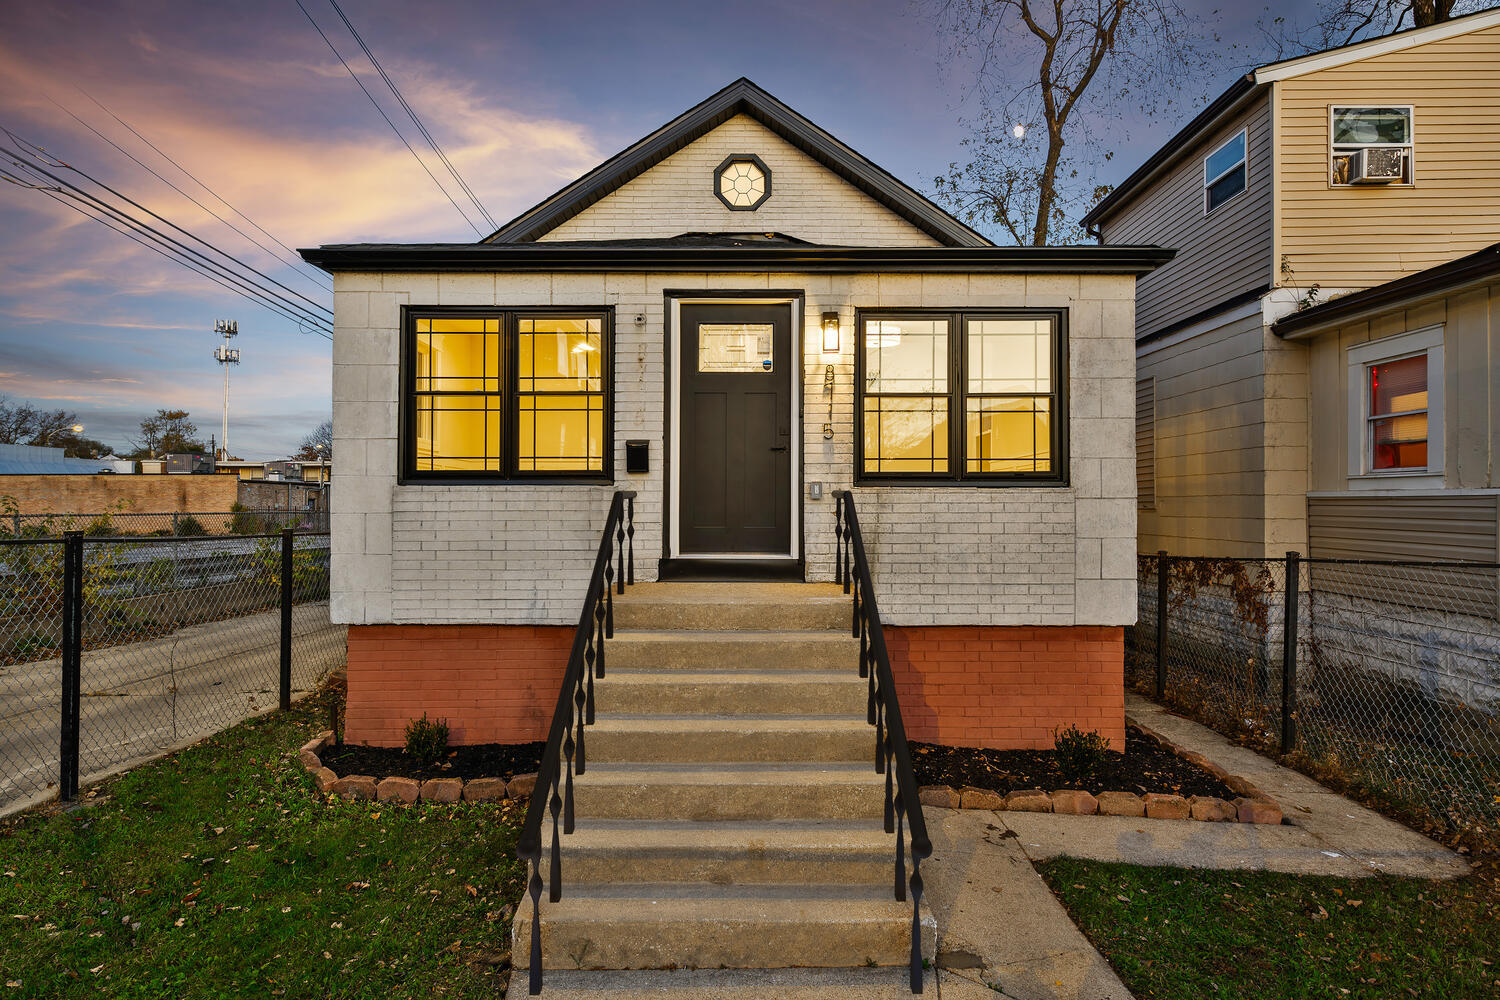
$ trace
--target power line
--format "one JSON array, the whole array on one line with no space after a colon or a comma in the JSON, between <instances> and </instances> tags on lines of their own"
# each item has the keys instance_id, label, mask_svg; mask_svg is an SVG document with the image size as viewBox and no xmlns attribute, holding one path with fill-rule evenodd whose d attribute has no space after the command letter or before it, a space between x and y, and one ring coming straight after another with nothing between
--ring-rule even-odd
<instances>
[{"instance_id":1,"label":"power line","mask_svg":"<svg viewBox=\"0 0 1500 1000\"><path fill-rule=\"evenodd\" d=\"M131 125L94 97L75 83L74 85L77 90L137 138L235 214L244 220L278 246L291 255L291 259L301 265L306 265L297 254L296 250L281 241L233 205L153 143ZM319 273L315 275L321 284L325 276Z\"/></svg>"},{"instance_id":2,"label":"power line","mask_svg":"<svg viewBox=\"0 0 1500 1000\"><path fill-rule=\"evenodd\" d=\"M14 165L34 177L50 179L57 186L29 185L48 193L55 192L62 197L82 202L94 211L100 211L162 247L174 257L183 258L182 262L211 270L215 277L220 277L287 312L301 324L311 325L320 332L329 332L329 321L247 276L236 272L160 231L132 215L38 166L13 158ZM232 256L178 227L167 219L160 220L241 267L256 274L260 273ZM130 204L141 206L76 168L69 168ZM0 126L0 130L22 145L36 147ZM18 157L26 155L0 146L0 151ZM162 217L145 210L157 218Z\"/></svg>"},{"instance_id":3,"label":"power line","mask_svg":"<svg viewBox=\"0 0 1500 1000\"><path fill-rule=\"evenodd\" d=\"M438 157L493 231L499 228L498 224L481 203L472 189L463 178L406 100L395 83L385 71L343 11L336 0L328 0L359 46Z\"/></svg>"},{"instance_id":4,"label":"power line","mask_svg":"<svg viewBox=\"0 0 1500 1000\"><path fill-rule=\"evenodd\" d=\"M479 229L447 190L439 181L361 81L300 0L296 0L297 4L309 21L378 112L422 167L429 177L473 230L482 238L487 234Z\"/></svg>"},{"instance_id":5,"label":"power line","mask_svg":"<svg viewBox=\"0 0 1500 1000\"><path fill-rule=\"evenodd\" d=\"M0 167L0 178L16 185L41 192L48 197L90 219L97 222L173 262L181 265L189 270L206 278L225 289L271 310L279 315L296 323L301 332L312 332L331 340L331 334L322 328L311 325L306 320L287 311L268 298L250 293L227 282L179 254L175 255L141 238L131 231L114 223L110 217L92 213L82 206L56 193L55 189L19 178ZM20 169L27 169L23 164Z\"/></svg>"},{"instance_id":6,"label":"power line","mask_svg":"<svg viewBox=\"0 0 1500 1000\"><path fill-rule=\"evenodd\" d=\"M227 220L184 191L141 160L49 95L43 95L56 106L101 139L198 207L263 251L284 263L290 263L274 251ZM325 291L332 291L331 285L317 282ZM304 278L309 276L293 266Z\"/></svg>"},{"instance_id":7,"label":"power line","mask_svg":"<svg viewBox=\"0 0 1500 1000\"><path fill-rule=\"evenodd\" d=\"M29 155L57 168L71 171L137 209L144 212L204 247L230 261L237 266L258 276L311 306L332 316L332 310L283 284L265 273L183 228L76 167L59 158L48 153L41 147L26 141L1 124L0 130L14 142L33 151ZM49 173L42 171L55 181L92 198L88 193Z\"/></svg>"}]
</instances>

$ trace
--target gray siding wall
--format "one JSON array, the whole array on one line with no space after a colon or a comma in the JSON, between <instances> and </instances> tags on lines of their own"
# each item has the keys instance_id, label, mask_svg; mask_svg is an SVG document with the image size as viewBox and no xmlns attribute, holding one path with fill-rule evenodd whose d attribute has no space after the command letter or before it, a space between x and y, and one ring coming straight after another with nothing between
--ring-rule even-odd
<instances>
[{"instance_id":1,"label":"gray siding wall","mask_svg":"<svg viewBox=\"0 0 1500 1000\"><path fill-rule=\"evenodd\" d=\"M1309 497L1307 501L1310 555L1319 558L1333 558L1495 562L1497 555L1497 499L1494 495L1448 495L1430 493L1404 496L1367 496Z\"/></svg>"},{"instance_id":2,"label":"gray siding wall","mask_svg":"<svg viewBox=\"0 0 1500 1000\"><path fill-rule=\"evenodd\" d=\"M1269 284L1272 275L1273 201L1270 99L1268 93L1197 144L1184 158L1103 223L1100 230L1107 244L1155 244L1178 250L1173 261L1140 279L1137 290L1137 335L1142 337L1198 314L1232 297ZM1204 215L1203 158L1242 128L1247 130L1247 190L1209 215Z\"/></svg>"}]
</instances>

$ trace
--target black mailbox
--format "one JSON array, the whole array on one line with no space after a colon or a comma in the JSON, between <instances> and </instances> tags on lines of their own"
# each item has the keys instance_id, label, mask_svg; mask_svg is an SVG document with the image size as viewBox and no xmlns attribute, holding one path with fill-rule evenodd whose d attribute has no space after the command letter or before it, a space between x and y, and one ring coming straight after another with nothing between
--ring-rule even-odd
<instances>
[{"instance_id":1,"label":"black mailbox","mask_svg":"<svg viewBox=\"0 0 1500 1000\"><path fill-rule=\"evenodd\" d=\"M626 440L625 447L626 469L627 473L647 473L649 469L649 442L645 440Z\"/></svg>"}]
</instances>

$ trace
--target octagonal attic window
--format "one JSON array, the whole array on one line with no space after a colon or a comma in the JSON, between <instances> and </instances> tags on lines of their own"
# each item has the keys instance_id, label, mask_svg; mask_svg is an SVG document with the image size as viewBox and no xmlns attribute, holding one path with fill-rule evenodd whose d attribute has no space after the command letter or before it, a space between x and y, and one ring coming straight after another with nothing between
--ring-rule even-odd
<instances>
[{"instance_id":1,"label":"octagonal attic window","mask_svg":"<svg viewBox=\"0 0 1500 1000\"><path fill-rule=\"evenodd\" d=\"M714 173L715 194L728 209L740 211L752 211L759 207L771 194L771 174L769 168L754 154L737 154L726 158Z\"/></svg>"}]
</instances>

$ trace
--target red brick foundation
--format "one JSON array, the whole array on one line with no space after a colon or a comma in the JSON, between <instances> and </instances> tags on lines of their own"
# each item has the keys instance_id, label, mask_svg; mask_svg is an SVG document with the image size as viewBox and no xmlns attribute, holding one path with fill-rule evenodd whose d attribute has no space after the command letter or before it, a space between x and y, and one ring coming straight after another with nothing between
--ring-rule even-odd
<instances>
[{"instance_id":1,"label":"red brick foundation","mask_svg":"<svg viewBox=\"0 0 1500 1000\"><path fill-rule=\"evenodd\" d=\"M1117 750L1124 747L1123 631L1118 627L933 626L885 628L909 738L926 742L1005 749L1052 747L1054 727L1100 731ZM453 744L530 742L545 739L574 633L571 626L382 625L350 627L346 740L387 747L403 745L406 722L423 714L448 721Z\"/></svg>"},{"instance_id":2,"label":"red brick foundation","mask_svg":"<svg viewBox=\"0 0 1500 1000\"><path fill-rule=\"evenodd\" d=\"M931 626L923 627L886 627L885 632L908 738L925 742L1004 749L1045 749L1053 746L1053 729L1077 725L1080 730L1098 730L1117 751L1124 748L1123 628L1106 626Z\"/></svg>"},{"instance_id":3,"label":"red brick foundation","mask_svg":"<svg viewBox=\"0 0 1500 1000\"><path fill-rule=\"evenodd\" d=\"M406 722L425 713L432 719L447 719L453 744L520 743L546 739L574 634L572 627L552 626L437 625L369 625L349 627L346 738L349 742L382 746L404 746Z\"/></svg>"}]
</instances>

